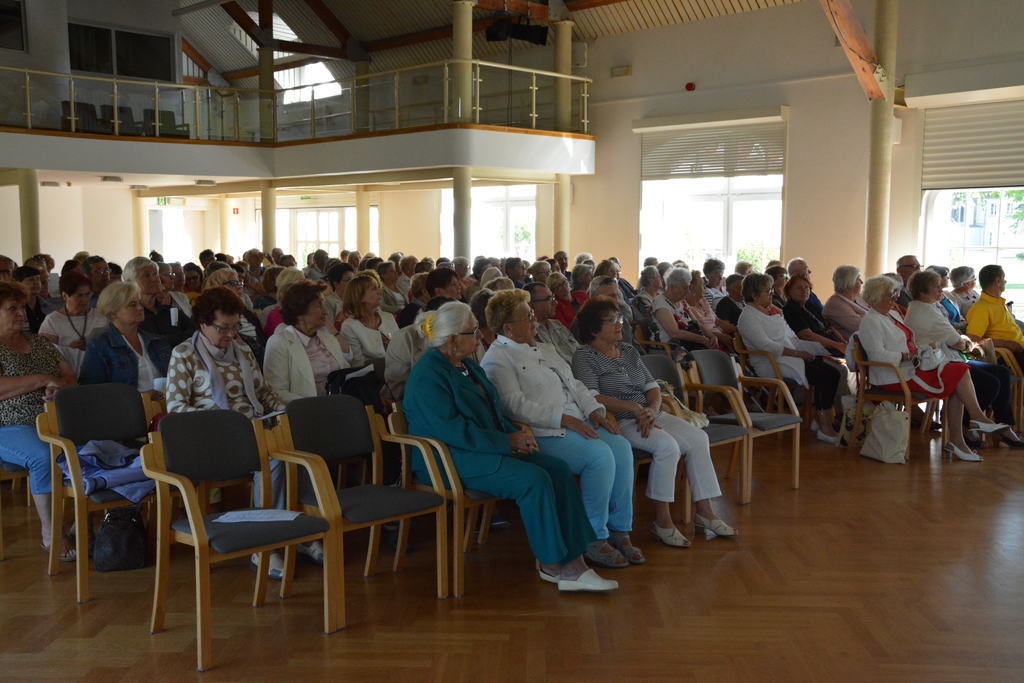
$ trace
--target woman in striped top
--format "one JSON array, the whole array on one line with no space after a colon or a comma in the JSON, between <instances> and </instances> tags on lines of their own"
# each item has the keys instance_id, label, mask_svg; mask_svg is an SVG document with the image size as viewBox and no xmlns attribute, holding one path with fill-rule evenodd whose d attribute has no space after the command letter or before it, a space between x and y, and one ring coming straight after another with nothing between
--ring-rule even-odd
<instances>
[{"instance_id":1,"label":"woman in striped top","mask_svg":"<svg viewBox=\"0 0 1024 683\"><path fill-rule=\"evenodd\" d=\"M661 412L661 394L657 383L641 360L635 348L621 342L622 319L615 300L598 297L588 301L577 315L580 340L585 345L574 355L572 367L574 374L619 421L619 431L633 447L649 451L654 458L648 477L647 496L654 501L655 515L652 530L655 537L670 546L687 547L690 543L673 524L669 507L675 496L676 467L682 455L696 507L696 524L721 536L733 536L737 532L715 514L709 499L722 495L710 455L710 447L706 433L675 416Z\"/></svg>"}]
</instances>

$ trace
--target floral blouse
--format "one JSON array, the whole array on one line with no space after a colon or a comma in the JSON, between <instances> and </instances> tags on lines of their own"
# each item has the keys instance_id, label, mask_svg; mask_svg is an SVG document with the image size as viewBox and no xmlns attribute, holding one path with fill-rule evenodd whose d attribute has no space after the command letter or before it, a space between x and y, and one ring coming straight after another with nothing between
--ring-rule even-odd
<instances>
[{"instance_id":1,"label":"floral blouse","mask_svg":"<svg viewBox=\"0 0 1024 683\"><path fill-rule=\"evenodd\" d=\"M192 412L219 409L214 399L213 388L209 372L205 369L190 339L176 346L171 357L167 378L166 399L168 412ZM223 376L230 409L251 418L256 417L254 409L245 392L241 367L236 363L216 363L217 370ZM253 354L248 348L242 348L241 352L252 369L256 397L262 405L265 413L274 412L284 409L284 404L266 382Z\"/></svg>"},{"instance_id":2,"label":"floral blouse","mask_svg":"<svg viewBox=\"0 0 1024 683\"><path fill-rule=\"evenodd\" d=\"M60 374L59 366L65 359L50 342L41 336L30 334L23 334L29 343L30 348L28 353L22 354L13 351L4 345L0 345L0 375L7 377L15 377L36 374L49 374L59 378ZM0 426L23 425L34 426L37 415L42 412L45 390L41 388L27 393L0 400Z\"/></svg>"}]
</instances>

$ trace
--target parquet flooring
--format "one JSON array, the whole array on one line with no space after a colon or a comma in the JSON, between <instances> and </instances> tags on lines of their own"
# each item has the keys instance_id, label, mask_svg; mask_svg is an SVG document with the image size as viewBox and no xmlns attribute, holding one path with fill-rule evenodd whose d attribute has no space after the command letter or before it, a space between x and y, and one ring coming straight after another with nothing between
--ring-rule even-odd
<instances>
[{"instance_id":1,"label":"parquet flooring","mask_svg":"<svg viewBox=\"0 0 1024 683\"><path fill-rule=\"evenodd\" d=\"M253 576L243 561L213 571L214 670L196 675L192 555L178 546L174 551L166 632L148 634L152 569L93 575L94 601L77 606L71 565L58 578L47 578L35 515L27 513L22 492L3 491L9 560L0 564L0 678L111 681L315 679L413 681L669 680L674 681L1024 681L1024 454L988 448L983 464L944 461L936 444L914 433L910 465L883 465L814 441L805 431L800 491L789 490L786 440L760 439L756 448L753 504L736 507L736 481L725 481L720 510L742 531L738 541L698 538L688 551L658 546L648 537L649 509L641 498L634 538L649 556L647 565L609 573L622 583L614 595L561 595L536 577L520 523L491 534L490 542L467 556L466 598L435 600L431 529L424 523L413 531L413 548L401 573L389 573L390 553L382 553L381 573L367 580L360 575L366 535L349 534L345 546L349 628L331 636L322 636L320 569L300 562L295 597L253 610L249 605ZM721 474L729 457L724 450L715 457Z\"/></svg>"}]
</instances>

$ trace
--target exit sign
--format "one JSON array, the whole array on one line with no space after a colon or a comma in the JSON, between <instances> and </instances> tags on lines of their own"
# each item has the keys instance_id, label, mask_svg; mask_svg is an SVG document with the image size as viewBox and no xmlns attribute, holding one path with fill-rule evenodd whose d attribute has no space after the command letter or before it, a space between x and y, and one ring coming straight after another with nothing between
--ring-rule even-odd
<instances>
[{"instance_id":1,"label":"exit sign","mask_svg":"<svg viewBox=\"0 0 1024 683\"><path fill-rule=\"evenodd\" d=\"M157 205L160 206L167 206L169 203L169 198L167 197L157 197Z\"/></svg>"},{"instance_id":2,"label":"exit sign","mask_svg":"<svg viewBox=\"0 0 1024 683\"><path fill-rule=\"evenodd\" d=\"M311 196L300 196L300 200L310 200L311 198Z\"/></svg>"}]
</instances>

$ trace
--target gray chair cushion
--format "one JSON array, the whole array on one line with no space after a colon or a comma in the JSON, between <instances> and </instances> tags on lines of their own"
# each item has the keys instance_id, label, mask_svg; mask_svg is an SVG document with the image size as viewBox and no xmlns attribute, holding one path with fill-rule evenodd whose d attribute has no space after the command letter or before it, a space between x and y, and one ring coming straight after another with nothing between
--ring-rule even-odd
<instances>
[{"instance_id":1,"label":"gray chair cushion","mask_svg":"<svg viewBox=\"0 0 1024 683\"><path fill-rule=\"evenodd\" d=\"M634 461L645 461L653 459L653 454L648 451L637 448L633 448Z\"/></svg>"},{"instance_id":2,"label":"gray chair cushion","mask_svg":"<svg viewBox=\"0 0 1024 683\"><path fill-rule=\"evenodd\" d=\"M697 365L698 373L702 383L711 385L737 387L738 383L734 362L730 356L724 352L716 349L701 349L689 352Z\"/></svg>"},{"instance_id":3,"label":"gray chair cushion","mask_svg":"<svg viewBox=\"0 0 1024 683\"><path fill-rule=\"evenodd\" d=\"M107 489L101 489L89 495L88 498L93 502L102 504L116 502L123 502L128 500L114 491Z\"/></svg>"},{"instance_id":4,"label":"gray chair cushion","mask_svg":"<svg viewBox=\"0 0 1024 683\"><path fill-rule=\"evenodd\" d=\"M139 393L136 388L125 384L110 383L69 387L57 391L54 401L57 414L60 435L71 440L77 446L91 440L131 440L146 436L148 429L144 407Z\"/></svg>"},{"instance_id":5,"label":"gray chair cushion","mask_svg":"<svg viewBox=\"0 0 1024 683\"><path fill-rule=\"evenodd\" d=\"M711 423L703 429L708 435L710 445L744 436L749 432L746 429L738 425L728 424Z\"/></svg>"},{"instance_id":6,"label":"gray chair cushion","mask_svg":"<svg viewBox=\"0 0 1024 683\"><path fill-rule=\"evenodd\" d=\"M642 355L641 360L648 370L656 380L662 380L669 383L678 398L682 398L683 394L683 388L681 384L677 363L661 353Z\"/></svg>"},{"instance_id":7,"label":"gray chair cushion","mask_svg":"<svg viewBox=\"0 0 1024 683\"><path fill-rule=\"evenodd\" d=\"M897 399L903 399L905 396L902 391L888 391L871 388L867 388L865 391L866 394L874 396L880 396L891 397ZM912 399L922 402L929 400L934 397L930 396L921 392L910 391Z\"/></svg>"},{"instance_id":8,"label":"gray chair cushion","mask_svg":"<svg viewBox=\"0 0 1024 683\"><path fill-rule=\"evenodd\" d=\"M801 423L803 418L789 414L769 413L756 413L749 413L753 427L760 430L770 430ZM728 413L722 415L712 416L708 418L712 423L719 424L726 424L735 425L738 421L734 413Z\"/></svg>"},{"instance_id":9,"label":"gray chair cushion","mask_svg":"<svg viewBox=\"0 0 1024 683\"><path fill-rule=\"evenodd\" d=\"M214 521L221 513L204 516L205 527L211 549L219 553L226 554L262 546L279 543L327 531L329 525L326 520L302 514L292 521L251 522L229 522L223 523ZM177 531L191 534L191 530L187 517L182 517L171 524L172 528Z\"/></svg>"},{"instance_id":10,"label":"gray chair cushion","mask_svg":"<svg viewBox=\"0 0 1024 683\"><path fill-rule=\"evenodd\" d=\"M260 468L259 452L252 424L248 418L237 412L225 410L207 411L169 414L160 421L159 430L162 437L167 469L171 472L187 476L194 484L203 481L221 481L247 477Z\"/></svg>"},{"instance_id":11,"label":"gray chair cushion","mask_svg":"<svg viewBox=\"0 0 1024 683\"><path fill-rule=\"evenodd\" d=\"M433 508L443 503L444 499L432 492L388 486L363 485L338 490L337 494L343 516L349 521L359 524L377 520L407 515ZM316 505L315 497L300 497L301 502L306 505Z\"/></svg>"},{"instance_id":12,"label":"gray chair cushion","mask_svg":"<svg viewBox=\"0 0 1024 683\"><path fill-rule=\"evenodd\" d=\"M27 470L15 464L3 461L0 461L0 468L7 472L14 473L23 473L27 472Z\"/></svg>"}]
</instances>

